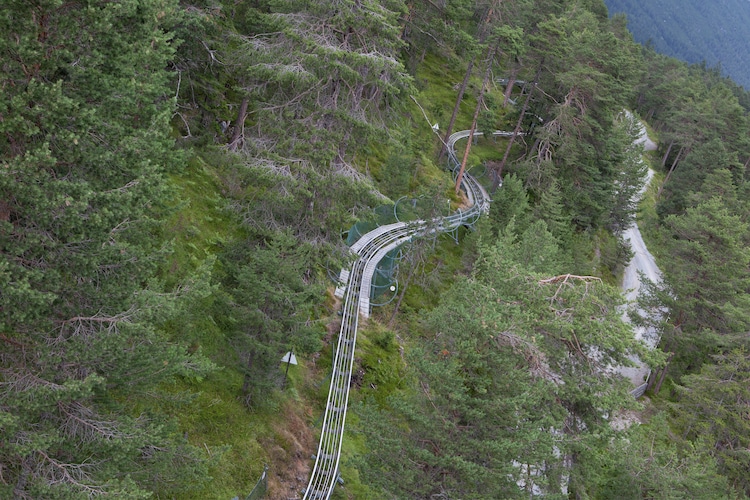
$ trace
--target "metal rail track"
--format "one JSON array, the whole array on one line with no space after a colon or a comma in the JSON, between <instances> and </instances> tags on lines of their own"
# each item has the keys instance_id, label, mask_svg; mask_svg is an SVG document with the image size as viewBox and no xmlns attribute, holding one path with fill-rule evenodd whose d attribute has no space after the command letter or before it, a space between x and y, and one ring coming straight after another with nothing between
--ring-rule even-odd
<instances>
[{"instance_id":1,"label":"metal rail track","mask_svg":"<svg viewBox=\"0 0 750 500\"><path fill-rule=\"evenodd\" d=\"M448 216L430 221L401 222L380 227L362 236L351 248L358 257L349 270L342 270L336 294L344 299L341 324L319 444L311 477L304 494L304 500L320 500L329 498L338 478L339 465L354 358L357 331L360 314L369 318L370 310L370 290L376 266L388 252L416 236L433 232L450 232L462 225L473 224L481 215L489 210L490 196L473 176L466 174L463 178L462 185L471 206ZM454 148L456 141L470 136L470 131L462 131L449 136L448 147L450 167L455 172L459 164ZM512 132L495 131L493 135L507 137L513 136Z\"/></svg>"},{"instance_id":2,"label":"metal rail track","mask_svg":"<svg viewBox=\"0 0 750 500\"><path fill-rule=\"evenodd\" d=\"M332 493L338 478L339 464L352 372L359 316L370 317L370 291L376 266L386 254L416 236L436 232L452 232L462 225L471 225L484 213L489 212L490 196L474 177L467 173L463 175L462 185L470 205L466 210L460 210L448 216L428 221L421 220L409 223L401 222L380 227L364 235L352 245L351 251L359 256L349 269L341 270L336 295L344 300L341 325L321 433L320 441L312 474L304 495L304 500L328 499ZM456 176L460 164L455 151L456 142L471 135L470 131L462 131L452 134L447 142L450 168ZM511 137L514 132L494 131L493 136ZM644 387L638 387L631 392L637 397ZM483 132L474 132L474 136L480 136Z\"/></svg>"}]
</instances>

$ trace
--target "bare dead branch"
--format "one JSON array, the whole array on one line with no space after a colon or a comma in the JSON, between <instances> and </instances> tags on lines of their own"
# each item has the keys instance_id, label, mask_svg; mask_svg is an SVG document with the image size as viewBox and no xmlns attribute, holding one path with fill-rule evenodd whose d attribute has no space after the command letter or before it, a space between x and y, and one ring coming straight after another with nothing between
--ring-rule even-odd
<instances>
[{"instance_id":1,"label":"bare dead branch","mask_svg":"<svg viewBox=\"0 0 750 500\"><path fill-rule=\"evenodd\" d=\"M91 496L104 496L108 492L101 486L96 484L91 475L99 464L97 463L85 463L79 464L65 463L51 457L42 450L36 450L36 454L42 459L36 462L33 472L36 476L43 479L51 485L62 484L66 484L71 485Z\"/></svg>"},{"instance_id":2,"label":"bare dead branch","mask_svg":"<svg viewBox=\"0 0 750 500\"><path fill-rule=\"evenodd\" d=\"M96 414L92 409L85 406L78 402L58 402L57 406L61 413L65 416L60 428L68 435L84 442L90 442L99 440L110 441L129 437L126 433L122 431L116 421L111 421L98 419Z\"/></svg>"}]
</instances>

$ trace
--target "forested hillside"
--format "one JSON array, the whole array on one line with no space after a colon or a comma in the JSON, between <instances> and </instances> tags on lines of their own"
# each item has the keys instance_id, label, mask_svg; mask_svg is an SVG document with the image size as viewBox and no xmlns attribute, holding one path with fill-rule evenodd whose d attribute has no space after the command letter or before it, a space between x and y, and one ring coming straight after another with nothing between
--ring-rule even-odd
<instances>
[{"instance_id":1,"label":"forested hillside","mask_svg":"<svg viewBox=\"0 0 750 500\"><path fill-rule=\"evenodd\" d=\"M371 318L360 323L337 498L743 498L750 494L750 270L749 95L715 71L677 61L635 44L621 16L610 19L603 0L255 0L9 0L0 11L0 460L0 498L26 499L134 498L227 499L246 496L268 465L267 498L301 498L315 454L340 316L333 280L351 258L346 248L360 232L395 220L438 217L468 205L445 166L444 141L456 130L508 130L511 136L459 143L462 162L493 195L489 214L453 237L417 237L401 250L394 289L385 284ZM630 254L621 233L638 216L664 272L664 282L647 286L640 306L663 340L654 351L635 339L618 282ZM638 112L659 138L659 150L645 157L657 174L639 213L633 199L646 179L636 129L623 110ZM635 401L630 382L611 370L637 356L653 367L646 398ZM300 365L281 364L286 352L294 351Z\"/></svg>"},{"instance_id":2,"label":"forested hillside","mask_svg":"<svg viewBox=\"0 0 750 500\"><path fill-rule=\"evenodd\" d=\"M646 2L635 0L605 0L611 15L623 14L627 16L629 28L637 42L650 45L659 52L695 64L704 62L711 67L720 66L722 73L746 88L750 88L750 56L746 48L750 42L750 3L745 0L717 0L709 2L698 0L653 0Z\"/></svg>"}]
</instances>

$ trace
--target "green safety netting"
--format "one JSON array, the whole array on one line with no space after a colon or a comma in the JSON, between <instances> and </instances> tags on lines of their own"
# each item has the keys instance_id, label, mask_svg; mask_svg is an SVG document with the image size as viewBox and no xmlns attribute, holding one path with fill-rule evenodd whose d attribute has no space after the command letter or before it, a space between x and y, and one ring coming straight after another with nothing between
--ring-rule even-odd
<instances>
[{"instance_id":1,"label":"green safety netting","mask_svg":"<svg viewBox=\"0 0 750 500\"><path fill-rule=\"evenodd\" d=\"M371 299L378 297L387 292L394 292L391 288L394 284L394 280L401 254L401 247L392 250L385 255L378 265L373 276L371 292Z\"/></svg>"},{"instance_id":2,"label":"green safety netting","mask_svg":"<svg viewBox=\"0 0 750 500\"><path fill-rule=\"evenodd\" d=\"M347 233L346 244L350 247L365 234L383 225L391 224L399 221L414 220L409 210L400 208L404 205L411 205L406 203L398 203L394 205L382 205L374 208L370 218L355 223ZM374 273L371 291L371 298L378 297L387 291L391 292L391 286L393 286L394 279L401 253L399 247L388 253L379 263Z\"/></svg>"}]
</instances>

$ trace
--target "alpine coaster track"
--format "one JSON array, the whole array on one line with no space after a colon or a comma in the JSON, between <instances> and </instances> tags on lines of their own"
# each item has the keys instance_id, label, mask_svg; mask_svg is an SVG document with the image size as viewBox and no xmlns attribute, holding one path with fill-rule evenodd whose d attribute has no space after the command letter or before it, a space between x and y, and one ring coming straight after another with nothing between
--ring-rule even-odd
<instances>
[{"instance_id":1,"label":"alpine coaster track","mask_svg":"<svg viewBox=\"0 0 750 500\"><path fill-rule=\"evenodd\" d=\"M461 185L471 206L465 210L459 210L449 216L427 221L400 222L383 226L365 234L350 248L358 257L349 269L341 270L336 296L344 299L340 332L333 363L329 392L321 430L320 442L310 480L304 494L303 500L314 500L329 499L338 478L339 463L344 431L353 364L357 331L360 314L369 318L370 310L370 291L375 268L387 253L415 237L434 232L451 232L463 225L471 225L484 213L488 213L490 200L488 193L472 175L464 173ZM457 141L469 137L471 131L462 131L450 135L448 142L449 168L456 174L460 165L454 147ZM514 132L494 131L493 136L511 137ZM473 136L481 136L483 132L475 131Z\"/></svg>"}]
</instances>

